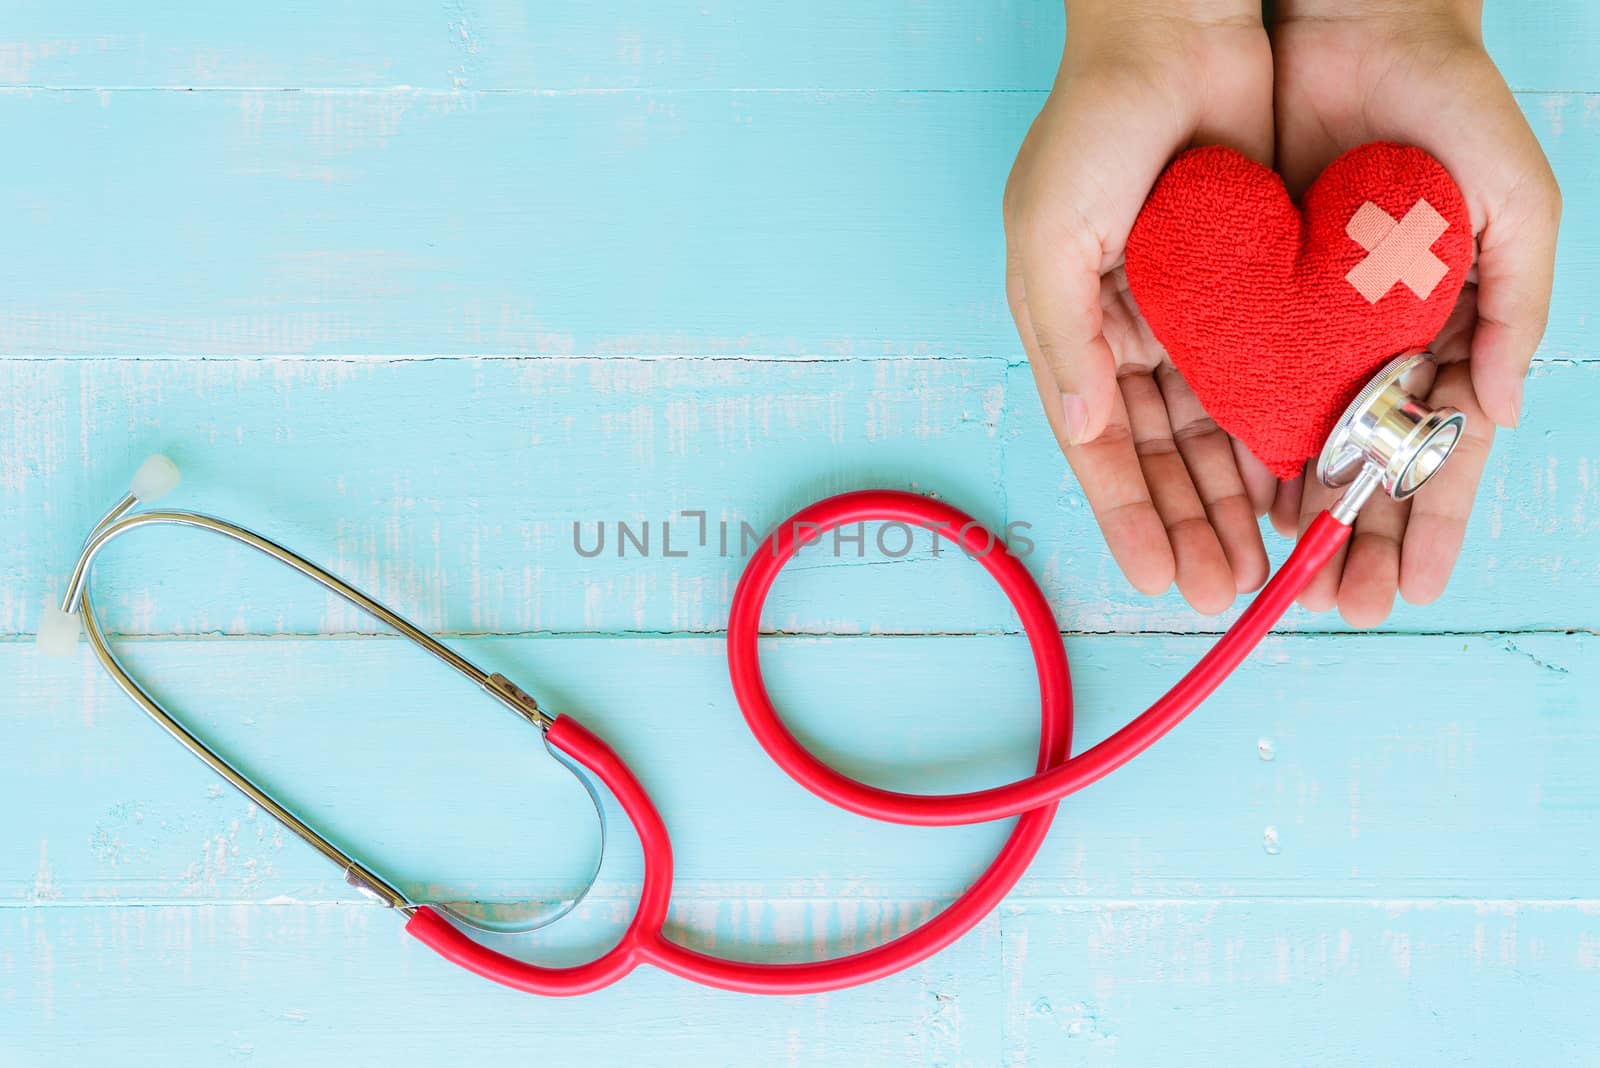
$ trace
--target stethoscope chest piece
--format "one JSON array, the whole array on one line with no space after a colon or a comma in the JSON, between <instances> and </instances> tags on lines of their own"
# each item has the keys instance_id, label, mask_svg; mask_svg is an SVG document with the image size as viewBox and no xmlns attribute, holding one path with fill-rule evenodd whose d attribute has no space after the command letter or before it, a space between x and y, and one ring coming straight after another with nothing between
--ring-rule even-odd
<instances>
[{"instance_id":1,"label":"stethoscope chest piece","mask_svg":"<svg viewBox=\"0 0 1600 1068\"><path fill-rule=\"evenodd\" d=\"M1317 477L1327 486L1337 488L1361 480L1370 482L1398 501L1408 499L1437 473L1460 440L1466 422L1462 412L1450 407L1431 408L1408 389L1408 380L1432 363L1426 351L1406 353L1391 360L1348 406L1332 431L1317 462Z\"/></svg>"}]
</instances>

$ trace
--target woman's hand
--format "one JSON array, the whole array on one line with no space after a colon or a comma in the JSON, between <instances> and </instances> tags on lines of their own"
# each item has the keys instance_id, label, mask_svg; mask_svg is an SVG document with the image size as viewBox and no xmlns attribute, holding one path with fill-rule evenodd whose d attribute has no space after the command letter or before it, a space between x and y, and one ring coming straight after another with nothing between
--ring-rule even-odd
<instances>
[{"instance_id":1,"label":"woman's hand","mask_svg":"<svg viewBox=\"0 0 1600 1068\"><path fill-rule=\"evenodd\" d=\"M1273 30L1278 161L1291 193L1297 196L1341 151L1377 139L1420 146L1441 161L1464 193L1477 239L1477 259L1454 313L1432 348L1441 365L1429 401L1458 408L1468 417L1466 434L1443 470L1406 505L1378 495L1363 508L1347 551L1328 565L1301 597L1301 604L1317 612L1336 606L1353 626L1374 626L1389 615L1397 589L1410 603L1430 603L1442 593L1457 557L1496 424L1513 428L1519 420L1523 378L1546 326L1561 197L1547 160L1500 74L1482 47L1477 0L1284 0ZM1282 486L1272 507L1273 524L1285 535L1301 530L1337 496L1309 474Z\"/></svg>"},{"instance_id":2,"label":"woman's hand","mask_svg":"<svg viewBox=\"0 0 1600 1068\"><path fill-rule=\"evenodd\" d=\"M1139 591L1158 595L1173 583L1200 612L1217 613L1265 580L1268 566L1257 520L1272 502L1276 482L1263 466L1207 416L1146 327L1128 293L1122 265L1127 236L1155 179L1175 154L1194 144L1226 144L1269 166L1273 159L1272 56L1255 0L1068 0L1068 29L1063 60L1052 92L1021 147L1004 193L1008 299L1050 423L1122 570Z\"/></svg>"}]
</instances>

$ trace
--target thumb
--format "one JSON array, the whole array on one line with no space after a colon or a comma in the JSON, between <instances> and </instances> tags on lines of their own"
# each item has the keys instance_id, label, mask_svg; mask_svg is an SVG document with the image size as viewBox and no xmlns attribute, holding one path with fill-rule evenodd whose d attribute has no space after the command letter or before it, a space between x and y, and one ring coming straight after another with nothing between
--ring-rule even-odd
<instances>
[{"instance_id":1,"label":"thumb","mask_svg":"<svg viewBox=\"0 0 1600 1068\"><path fill-rule=\"evenodd\" d=\"M1069 445L1080 445L1100 436L1114 410L1117 393L1115 358L1103 334L1098 241L1086 248L1082 238L1069 242L1007 231L1007 297L1025 350L1044 380L1053 383L1059 395L1055 398L1045 397L1045 407L1060 437Z\"/></svg>"},{"instance_id":2,"label":"thumb","mask_svg":"<svg viewBox=\"0 0 1600 1068\"><path fill-rule=\"evenodd\" d=\"M1515 427L1520 419L1524 378L1546 325L1553 280L1557 232L1561 210L1560 193L1548 171L1545 180L1520 190L1512 213L1489 218L1479 239L1477 321L1470 347L1472 386L1485 413L1499 426Z\"/></svg>"}]
</instances>

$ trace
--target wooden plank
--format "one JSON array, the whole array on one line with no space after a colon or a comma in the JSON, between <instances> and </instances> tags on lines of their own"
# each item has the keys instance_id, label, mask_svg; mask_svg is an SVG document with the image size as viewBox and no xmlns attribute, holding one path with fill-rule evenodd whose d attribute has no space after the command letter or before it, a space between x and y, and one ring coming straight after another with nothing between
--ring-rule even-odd
<instances>
[{"instance_id":1,"label":"wooden plank","mask_svg":"<svg viewBox=\"0 0 1600 1068\"><path fill-rule=\"evenodd\" d=\"M1590 771L1600 759L1600 646L1592 635L1275 637L1188 723L1135 763L1068 801L1017 897L1063 899L1238 897L1600 898L1600 789ZM256 640L130 642L127 659L218 746L415 893L500 902L563 897L593 865L595 829L585 796L542 752L533 731L397 640ZM679 904L691 927L707 898L939 901L972 878L1006 831L1003 826L909 829L858 819L804 793L766 759L745 729L729 692L721 643L712 639L544 639L461 641L458 646L608 737L653 794L675 838ZM41 659L26 643L0 643L0 673L13 691L0 712L5 737L27 739L0 752L5 799L28 818L0 822L0 901L64 905L88 902L353 900L336 872L257 813L132 708L83 649L70 661ZM776 639L762 653L774 699L803 738L853 774L900 789L958 790L1006 780L1031 769L1038 701L1023 639L998 637ZM1208 638L1154 636L1073 639L1080 747L1120 727L1210 646ZM615 841L597 896L624 912L636 893L640 861L625 820L612 812Z\"/></svg>"},{"instance_id":2,"label":"wooden plank","mask_svg":"<svg viewBox=\"0 0 1600 1068\"><path fill-rule=\"evenodd\" d=\"M187 2L135 13L107 4L76 5L71 11L41 3L21 3L0 39L0 84L78 87L317 87L533 90L638 88L683 89L1047 89L1059 58L1065 18L1059 5L1021 0L947 0L866 5L830 0L799 6L765 0L749 3L694 0L625 0L598 8L575 0L551 0L535 8L503 0L450 5L354 0L331 9L326 5L291 3L256 9L223 9Z\"/></svg>"},{"instance_id":3,"label":"wooden plank","mask_svg":"<svg viewBox=\"0 0 1600 1068\"><path fill-rule=\"evenodd\" d=\"M76 544L147 451L167 448L190 472L178 500L258 526L394 602L430 630L514 632L561 630L713 630L721 627L741 564L763 532L814 497L871 485L935 486L1001 528L997 510L1006 366L1003 361L791 362L567 359L372 362L228 361L0 362L0 387L17 399L14 419L0 424L6 506L0 519L0 630L31 629L47 590L62 589ZM107 555L105 607L130 631L345 632L373 624L309 586L292 584L269 562L191 532L163 532ZM858 595L857 567L833 568L825 557L786 578L768 617L784 628L860 627L863 595L875 604L905 596L895 582ZM886 571L924 577L923 625L958 630L1003 618L1005 600L976 572L952 583L945 559L923 552ZM619 537L619 522L638 535L651 523L649 554ZM608 532L605 555L590 559L602 524ZM706 512L706 545L697 544L701 521L684 510Z\"/></svg>"},{"instance_id":4,"label":"wooden plank","mask_svg":"<svg viewBox=\"0 0 1600 1068\"><path fill-rule=\"evenodd\" d=\"M1020 356L1004 297L999 197L1014 153L1042 98L1032 93L731 93L463 94L423 92L57 92L16 90L0 93L0 124L17 143L53 146L14 160L0 179L0 192L14 207L0 241L0 353L32 355L703 354ZM1589 359L1596 355L1585 320L1600 273L1600 203L1570 194L1545 356ZM1600 163L1600 113L1585 96L1534 94L1521 100L1570 192L1586 188Z\"/></svg>"},{"instance_id":5,"label":"wooden plank","mask_svg":"<svg viewBox=\"0 0 1600 1068\"><path fill-rule=\"evenodd\" d=\"M1051 594L1063 630L1216 630L1222 623L1193 614L1174 593L1151 601L1126 586L1044 423L1027 369L998 360L646 360L606 358L384 361L196 360L0 361L0 390L14 402L0 430L0 634L31 633L44 600L63 589L75 546L147 451L169 449L189 473L174 502L252 525L323 562L438 632L719 631L752 538L812 499L849 489L883 485L937 493L993 526L1028 523L1029 564ZM1499 439L1451 592L1436 606L1400 609L1385 626L1404 631L1591 629L1600 624L1600 463L1587 400L1600 390L1600 364L1540 363L1529 386L1526 427ZM255 556L193 532L136 533L102 558L102 603L112 624L128 633L351 633L376 625ZM788 631L978 632L1016 629L1012 609L977 566L949 552L933 557L925 534L903 558L894 531L860 545L826 543L783 576L768 605L767 626ZM1336 617L1293 612L1289 627L1339 628ZM650 555L619 539L619 522L638 536L651 523ZM683 511L708 512L706 545L699 545L700 522ZM1275 559L1287 544L1269 533Z\"/></svg>"},{"instance_id":6,"label":"wooden plank","mask_svg":"<svg viewBox=\"0 0 1600 1068\"><path fill-rule=\"evenodd\" d=\"M651 1059L665 1047L694 1050L697 1063L731 1064L1295 1064L1328 1065L1407 1063L1498 1066L1525 1062L1583 1065L1600 1035L1591 1007L1600 989L1600 913L1592 903L1220 902L1131 902L1114 907L1019 903L922 967L866 987L813 997L763 999L707 991L645 968L607 991L576 999L544 1000L506 991L451 967L402 934L391 916L371 906L0 909L0 1049L26 1065L215 1063L238 1057L265 1064L360 1059L374 1063L453 1063L469 1040L475 1059L626 1066ZM767 945L788 944L809 927L831 932L836 903L739 901L727 905L726 929ZM147 1040L151 1020L183 1021Z\"/></svg>"},{"instance_id":7,"label":"wooden plank","mask_svg":"<svg viewBox=\"0 0 1600 1068\"><path fill-rule=\"evenodd\" d=\"M0 1052L26 1065L219 1063L239 1058L262 1064L353 1060L361 1064L459 1063L469 1049L472 1062L633 1065L656 1058L664 1048L695 1050L698 1064L998 1063L1004 1003L997 928L993 921L937 958L906 973L860 989L817 997L762 999L705 990L645 968L614 988L578 999L538 999L499 988L449 965L403 934L393 915L371 906L0 910ZM726 910L729 932L777 944L795 940L809 953L813 926L825 938L833 904L732 904ZM152 1021L172 1021L159 1038L149 1037ZM578 959L596 949L580 942Z\"/></svg>"},{"instance_id":8,"label":"wooden plank","mask_svg":"<svg viewBox=\"0 0 1600 1068\"><path fill-rule=\"evenodd\" d=\"M1001 918L1010 991L1006 1064L1436 1064L1493 1066L1522 1063L1588 1064L1600 1031L1588 1007L1600 993L1600 910L1593 902L1293 903L1251 901L1118 907L1014 906ZM1500 1009L1519 1022L1513 1029L1501 1026Z\"/></svg>"},{"instance_id":9,"label":"wooden plank","mask_svg":"<svg viewBox=\"0 0 1600 1068\"><path fill-rule=\"evenodd\" d=\"M1063 6L1049 0L900 0L866 5L839 0L794 5L771 0L627 0L598 7L575 0L547 0L535 9L507 0L477 0L469 5L350 0L335 6L294 2L252 8L187 2L134 12L108 1L62 5L32 0L11 4L0 44L0 84L69 87L277 88L596 89L610 88L707 89L747 88L1044 90L1052 83L1064 31ZM1600 47L1600 21L1585 0L1559 0L1532 8L1505 2L1487 4L1485 31L1488 46L1514 88L1534 90L1595 89L1594 71L1585 61Z\"/></svg>"}]
</instances>

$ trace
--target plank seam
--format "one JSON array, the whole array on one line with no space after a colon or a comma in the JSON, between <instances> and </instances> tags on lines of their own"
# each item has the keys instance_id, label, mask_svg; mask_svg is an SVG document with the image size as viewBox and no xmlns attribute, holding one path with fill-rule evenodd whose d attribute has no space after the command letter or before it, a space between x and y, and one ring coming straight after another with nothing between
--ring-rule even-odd
<instances>
[{"instance_id":1,"label":"plank seam","mask_svg":"<svg viewBox=\"0 0 1600 1068\"><path fill-rule=\"evenodd\" d=\"M790 364L850 364L877 365L890 362L942 361L1003 364L1007 368L1027 367L1025 354L910 352L864 356L845 354L718 353L626 352L571 353L549 352L421 354L385 353L327 355L284 353L189 355L166 353L130 354L103 356L50 353L0 353L0 363L115 364L133 362L152 364L220 364L283 363L366 365L465 362L514 362L553 361L614 363L624 361L649 362L695 361L772 366ZM1600 361L1600 355L1536 355L1532 359L1533 368L1576 368Z\"/></svg>"},{"instance_id":2,"label":"plank seam","mask_svg":"<svg viewBox=\"0 0 1600 1068\"><path fill-rule=\"evenodd\" d=\"M0 86L0 94L12 95L53 94L254 94L265 93L363 97L401 96L454 98L489 97L573 97L626 96L796 95L825 97L920 96L1048 96L1051 87L852 87L846 88L795 86L664 87L639 86L529 87L478 88L413 86L401 84L385 86L297 86L237 84L233 85L77 85L42 83L11 83ZM1511 88L1515 97L1600 97L1600 90L1580 88Z\"/></svg>"},{"instance_id":3,"label":"plank seam","mask_svg":"<svg viewBox=\"0 0 1600 1068\"><path fill-rule=\"evenodd\" d=\"M1600 897L1541 898L1448 896L1379 897L1323 895L1273 895L1166 897L1100 897L1021 894L1010 895L997 907L1001 912L1040 907L1061 911L1135 911L1148 908L1285 905L1316 907L1355 905L1388 909L1473 908L1486 911L1527 908L1570 909L1600 914ZM389 911L386 906L354 898L245 900L176 898L172 899L0 901L0 910L181 908L186 909L285 908L346 908L368 910L377 913ZM793 896L775 895L693 895L692 884L686 884L690 890L673 899L680 905L732 902L744 904L813 904L857 901L881 903L948 902L953 898L937 895L873 896L854 894ZM631 901L637 899L637 887L630 893L605 893L597 889L586 897L587 902Z\"/></svg>"},{"instance_id":4,"label":"plank seam","mask_svg":"<svg viewBox=\"0 0 1600 1068\"><path fill-rule=\"evenodd\" d=\"M865 356L835 353L786 354L782 353L596 352L570 353L542 352L410 354L401 353L333 354L286 354L282 353L191 355L172 353L122 354L111 356L77 355L54 353L9 353L0 355L0 362L81 364L134 362L150 364L224 364L269 362L354 365L471 362L509 362L554 361L612 363L620 361L657 362L687 361L748 364L762 366L794 364L856 364L871 365L900 361L945 360L956 362L1000 363L1009 368L1022 368L1028 363L1025 354L913 352ZM1568 364L1587 363L1588 359L1568 359Z\"/></svg>"},{"instance_id":5,"label":"plank seam","mask_svg":"<svg viewBox=\"0 0 1600 1068\"><path fill-rule=\"evenodd\" d=\"M1269 639L1305 640L1402 638L1507 640L1507 650L1532 659L1541 666L1551 667L1514 645L1511 639L1527 637L1600 637L1600 629L1567 627L1483 630L1349 630L1315 629L1272 630ZM120 643L191 642L402 641L400 636L387 631L367 631L251 633L204 632L123 634L107 631L107 637ZM454 631L429 631L433 636L446 640L505 639L568 639L691 640L726 639L726 629L688 630L637 630ZM762 638L852 640L997 637L1023 636L1023 630L1017 628L958 631L849 631L761 630ZM1202 638L1219 636L1224 630L1184 630L1174 629L1124 630L1067 629L1056 632L1063 638L1105 637L1110 638ZM32 632L0 632L0 644L32 642L36 634Z\"/></svg>"}]
</instances>

